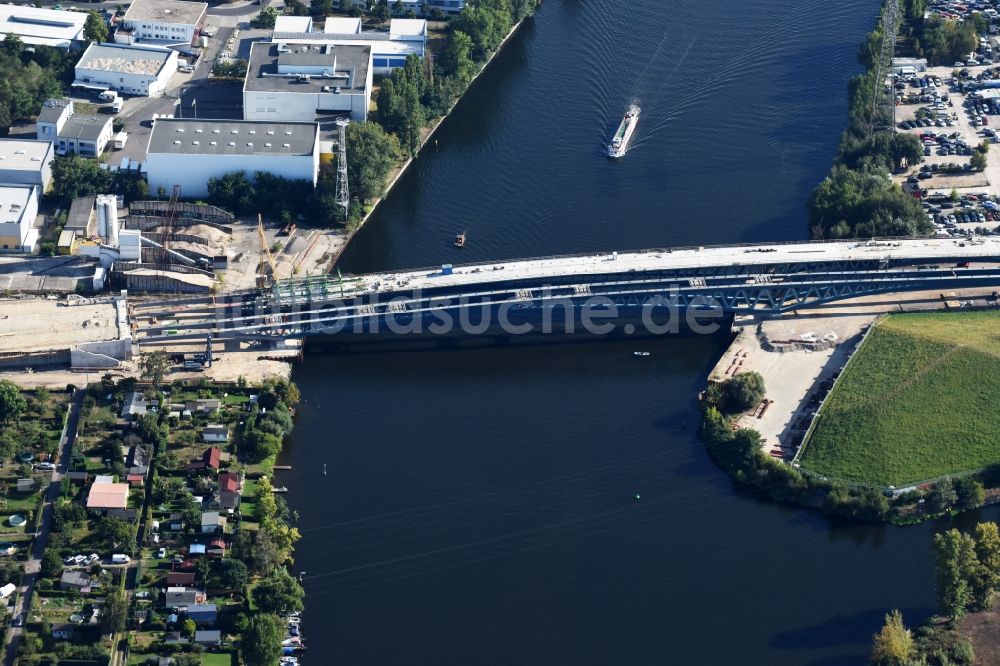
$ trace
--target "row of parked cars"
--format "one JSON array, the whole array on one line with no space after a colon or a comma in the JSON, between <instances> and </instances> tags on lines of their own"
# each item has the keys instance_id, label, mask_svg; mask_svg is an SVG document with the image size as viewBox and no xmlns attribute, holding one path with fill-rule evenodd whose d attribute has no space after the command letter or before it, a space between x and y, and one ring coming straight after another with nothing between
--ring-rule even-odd
<instances>
[{"instance_id":1,"label":"row of parked cars","mask_svg":"<svg viewBox=\"0 0 1000 666\"><path fill-rule=\"evenodd\" d=\"M100 555L93 553L88 556L80 555L74 555L64 558L63 563L67 566L89 566L100 560Z\"/></svg>"}]
</instances>

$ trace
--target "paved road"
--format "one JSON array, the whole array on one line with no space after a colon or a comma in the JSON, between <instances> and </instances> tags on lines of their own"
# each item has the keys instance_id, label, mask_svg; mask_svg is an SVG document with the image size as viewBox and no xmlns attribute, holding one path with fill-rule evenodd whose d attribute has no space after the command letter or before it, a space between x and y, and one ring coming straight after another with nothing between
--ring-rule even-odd
<instances>
[{"instance_id":1,"label":"paved road","mask_svg":"<svg viewBox=\"0 0 1000 666\"><path fill-rule=\"evenodd\" d=\"M43 553L45 549L50 528L54 503L59 499L61 481L67 470L80 419L80 414L85 392L77 389L72 399L69 415L53 473L41 507L42 515L29 558L24 567L25 571L18 601L14 609L13 618L21 618L31 606L31 600L38 577ZM6 666L12 666L16 658L18 644L23 631L23 627L12 627L7 634L4 662Z\"/></svg>"}]
</instances>

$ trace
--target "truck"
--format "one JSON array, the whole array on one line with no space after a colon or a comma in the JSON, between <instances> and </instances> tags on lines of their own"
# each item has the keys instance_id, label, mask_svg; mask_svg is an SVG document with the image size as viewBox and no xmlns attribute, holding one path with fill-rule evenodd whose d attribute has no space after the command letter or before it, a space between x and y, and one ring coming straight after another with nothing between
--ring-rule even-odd
<instances>
[{"instance_id":1,"label":"truck","mask_svg":"<svg viewBox=\"0 0 1000 666\"><path fill-rule=\"evenodd\" d=\"M118 98L118 93L113 90L105 90L98 95L99 99L104 102L112 102Z\"/></svg>"},{"instance_id":2,"label":"truck","mask_svg":"<svg viewBox=\"0 0 1000 666\"><path fill-rule=\"evenodd\" d=\"M121 97L113 99L111 109L112 109L112 113L116 114L121 112L123 108L124 101Z\"/></svg>"},{"instance_id":3,"label":"truck","mask_svg":"<svg viewBox=\"0 0 1000 666\"><path fill-rule=\"evenodd\" d=\"M114 564L126 564L130 563L130 557L126 554L113 554L110 561Z\"/></svg>"},{"instance_id":4,"label":"truck","mask_svg":"<svg viewBox=\"0 0 1000 666\"><path fill-rule=\"evenodd\" d=\"M128 134L124 131L120 131L114 136L113 143L113 147L117 150L123 149L126 144L128 138Z\"/></svg>"}]
</instances>

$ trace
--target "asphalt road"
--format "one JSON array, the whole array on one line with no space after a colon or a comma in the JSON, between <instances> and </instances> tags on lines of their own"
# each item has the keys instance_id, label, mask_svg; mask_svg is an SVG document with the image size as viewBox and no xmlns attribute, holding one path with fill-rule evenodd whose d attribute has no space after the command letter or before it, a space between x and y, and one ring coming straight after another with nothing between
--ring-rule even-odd
<instances>
[{"instance_id":1,"label":"asphalt road","mask_svg":"<svg viewBox=\"0 0 1000 666\"><path fill-rule=\"evenodd\" d=\"M73 397L64 435L50 483L43 500L42 515L29 559L24 565L25 573L22 579L22 585L19 589L20 595L14 609L13 618L22 618L30 607L35 585L38 580L42 556L45 549L50 528L54 504L59 498L61 481L67 470L79 423L81 408L85 394L83 390L77 390ZM22 626L12 626L7 635L4 660L5 666L12 666L16 658L18 644L23 631Z\"/></svg>"}]
</instances>

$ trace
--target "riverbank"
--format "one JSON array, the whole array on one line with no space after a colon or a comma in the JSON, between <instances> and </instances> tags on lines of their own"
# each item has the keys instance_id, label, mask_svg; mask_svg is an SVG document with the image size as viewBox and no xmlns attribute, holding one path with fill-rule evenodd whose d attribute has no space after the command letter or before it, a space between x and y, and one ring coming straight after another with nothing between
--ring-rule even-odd
<instances>
[{"instance_id":1,"label":"riverbank","mask_svg":"<svg viewBox=\"0 0 1000 666\"><path fill-rule=\"evenodd\" d=\"M944 312L956 300L984 308L994 308L991 291L970 289L957 292L944 300L938 292L872 296L774 318L740 317L733 322L733 341L708 375L709 387L720 386L745 373L759 373L766 388L766 398L744 411L721 414L711 400L712 390L703 393L703 409L707 410L702 434L714 458L738 480L762 489L772 498L816 508L833 514L906 525L934 518L951 511L997 501L996 492L986 490L985 497L966 505L956 501L944 507L922 501L934 494L935 480L901 489L885 484L864 483L864 479L845 476L838 478L825 469L812 470L802 460L802 453L834 388L866 336L878 319L888 314ZM734 461L731 448L732 433L751 433L759 448ZM956 480L959 485L970 481Z\"/></svg>"},{"instance_id":2,"label":"riverbank","mask_svg":"<svg viewBox=\"0 0 1000 666\"><path fill-rule=\"evenodd\" d=\"M417 151L391 171L387 177L387 183L383 195L373 200L369 208L354 227L349 227L346 235L338 250L329 264L328 272L334 272L341 257L346 251L354 238L376 211L379 206L390 194L400 179L404 175L436 133L439 127L451 116L452 112L462 101L467 93L493 61L500 53L524 23L532 18L533 12L515 23L496 49L488 57L479 68L461 93L452 104L448 107L447 111L432 123L421 130L421 138Z\"/></svg>"}]
</instances>

